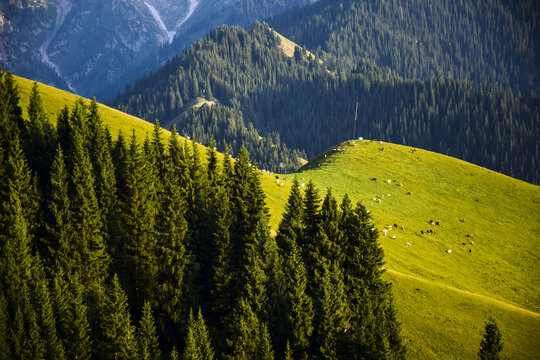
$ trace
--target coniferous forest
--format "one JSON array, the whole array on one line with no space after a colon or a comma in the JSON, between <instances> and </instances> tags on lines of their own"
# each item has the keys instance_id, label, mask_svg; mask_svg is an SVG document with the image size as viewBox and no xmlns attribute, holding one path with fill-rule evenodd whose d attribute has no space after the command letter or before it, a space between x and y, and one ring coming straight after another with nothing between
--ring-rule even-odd
<instances>
[{"instance_id":1,"label":"coniferous forest","mask_svg":"<svg viewBox=\"0 0 540 360\"><path fill-rule=\"evenodd\" d=\"M311 182L302 191L295 180L276 237L270 236L265 198L260 183L260 173L244 147L239 148L236 161L217 153L213 143L207 149L182 139L174 132L166 138L158 124L144 141L133 134L111 134L102 123L97 102L87 105L82 101L63 109L57 119L47 119L36 84L31 94L27 121L22 116L16 85L11 74L0 74L0 313L0 359L348 359L401 359L405 357L390 286L382 277L383 253L368 211L362 204L352 204L348 196L336 200L329 189L324 196Z\"/></svg>"},{"instance_id":2,"label":"coniferous forest","mask_svg":"<svg viewBox=\"0 0 540 360\"><path fill-rule=\"evenodd\" d=\"M452 156L534 183L539 181L540 146L537 140L540 136L540 100L534 92L524 95L510 87L519 85L507 82L515 77L490 79L487 75L478 81L473 77L451 79L443 68L426 72L425 76L416 78L404 70L389 68L364 58L353 58L353 67L336 65L321 49L312 55L297 46L294 57L288 57L282 52L280 40L266 24L257 23L248 31L224 26L212 31L203 39L195 43L181 55L171 60L156 72L141 78L113 101L115 107L150 121L157 119L167 128L176 123L179 133L208 141L213 134L221 152L226 144L234 154L244 145L248 147L258 165L276 172L289 172L296 167L295 156L313 157L337 143L360 136L423 148ZM230 109L193 109L186 112L184 104L197 97L204 97ZM253 135L237 138L234 144L230 135L236 127L249 129ZM288 149L265 157L273 148ZM354 123L356 103L358 103L358 121ZM487 62L482 62L482 68L490 67ZM312 37L318 33L305 30ZM473 67L471 73L482 74ZM266 140L258 142L259 136Z\"/></svg>"}]
</instances>

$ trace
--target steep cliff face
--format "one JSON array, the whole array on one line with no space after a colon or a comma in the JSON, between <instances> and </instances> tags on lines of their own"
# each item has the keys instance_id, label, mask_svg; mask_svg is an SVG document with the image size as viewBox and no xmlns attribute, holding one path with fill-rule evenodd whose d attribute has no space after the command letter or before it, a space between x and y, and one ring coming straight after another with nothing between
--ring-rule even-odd
<instances>
[{"instance_id":1,"label":"steep cliff face","mask_svg":"<svg viewBox=\"0 0 540 360\"><path fill-rule=\"evenodd\" d=\"M305 4L308 0L94 0L11 0L0 3L0 63L3 68L19 75L35 79L86 96L111 97L136 77L156 68L170 57L176 55L187 45L201 37L210 29L223 23L245 25L291 6Z\"/></svg>"}]
</instances>

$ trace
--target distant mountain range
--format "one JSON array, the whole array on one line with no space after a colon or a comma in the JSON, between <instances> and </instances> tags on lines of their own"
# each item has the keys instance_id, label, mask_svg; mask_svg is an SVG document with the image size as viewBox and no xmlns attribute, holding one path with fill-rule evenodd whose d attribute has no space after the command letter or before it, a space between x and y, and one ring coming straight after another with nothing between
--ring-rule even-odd
<instances>
[{"instance_id":1,"label":"distant mountain range","mask_svg":"<svg viewBox=\"0 0 540 360\"><path fill-rule=\"evenodd\" d=\"M0 4L0 63L4 69L19 75L31 78L87 96L110 97L124 88L126 84L160 65L170 57L178 53L187 45L201 37L210 29L224 23L228 24L247 25L258 19L274 14L286 8L311 2L307 0L234 0L221 1L215 0L96 0L92 1L74 0L11 0Z\"/></svg>"}]
</instances>

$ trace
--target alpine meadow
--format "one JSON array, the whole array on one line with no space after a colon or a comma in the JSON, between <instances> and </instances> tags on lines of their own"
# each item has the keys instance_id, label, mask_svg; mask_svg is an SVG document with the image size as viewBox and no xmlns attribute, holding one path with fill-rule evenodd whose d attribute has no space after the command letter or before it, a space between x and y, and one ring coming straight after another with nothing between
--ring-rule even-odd
<instances>
[{"instance_id":1,"label":"alpine meadow","mask_svg":"<svg viewBox=\"0 0 540 360\"><path fill-rule=\"evenodd\" d=\"M537 249L540 230L540 6L535 0L476 0L381 0L134 0L85 2L81 0L18 0L0 4L0 359L273 360L537 359L540 353L540 256Z\"/></svg>"}]
</instances>

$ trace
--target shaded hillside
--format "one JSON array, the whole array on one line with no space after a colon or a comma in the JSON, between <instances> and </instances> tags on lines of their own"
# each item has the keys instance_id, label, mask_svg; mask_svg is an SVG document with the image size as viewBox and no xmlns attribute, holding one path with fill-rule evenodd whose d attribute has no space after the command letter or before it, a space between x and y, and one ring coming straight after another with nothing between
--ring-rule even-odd
<instances>
[{"instance_id":1,"label":"shaded hillside","mask_svg":"<svg viewBox=\"0 0 540 360\"><path fill-rule=\"evenodd\" d=\"M535 183L540 180L538 164L540 152L537 140L539 136L540 102L536 95L520 96L493 86L487 87L468 82L446 79L404 80L368 61L362 61L357 66L355 75L343 71L329 72L318 57L305 57L301 48L296 51L297 55L288 58L282 51L279 38L264 24L256 23L249 32L235 28L222 27L209 33L205 39L196 43L177 58L170 61L159 70L144 77L114 100L113 105L119 109L151 121L158 118L163 125L183 111L182 105L197 96L203 96L240 111L248 128L250 123L263 137L272 132L279 133L281 141L291 148L300 148L311 158L333 144L354 136L361 136L421 147L457 157ZM278 171L274 165L257 158L258 163L263 167ZM358 121L355 134L354 113L357 101L359 105Z\"/></svg>"},{"instance_id":2,"label":"shaded hillside","mask_svg":"<svg viewBox=\"0 0 540 360\"><path fill-rule=\"evenodd\" d=\"M363 59L370 59L380 66L387 67L401 76L410 79L433 77L451 77L455 79L469 79L479 84L494 83L525 93L540 86L540 45L538 41L540 8L538 2L530 0L511 1L503 0L493 1L489 0L469 1L463 0L441 1L396 1L321 0L309 6L287 10L267 20L271 26L288 38L313 51L320 49L319 54L330 68L354 70L358 62Z\"/></svg>"}]
</instances>

